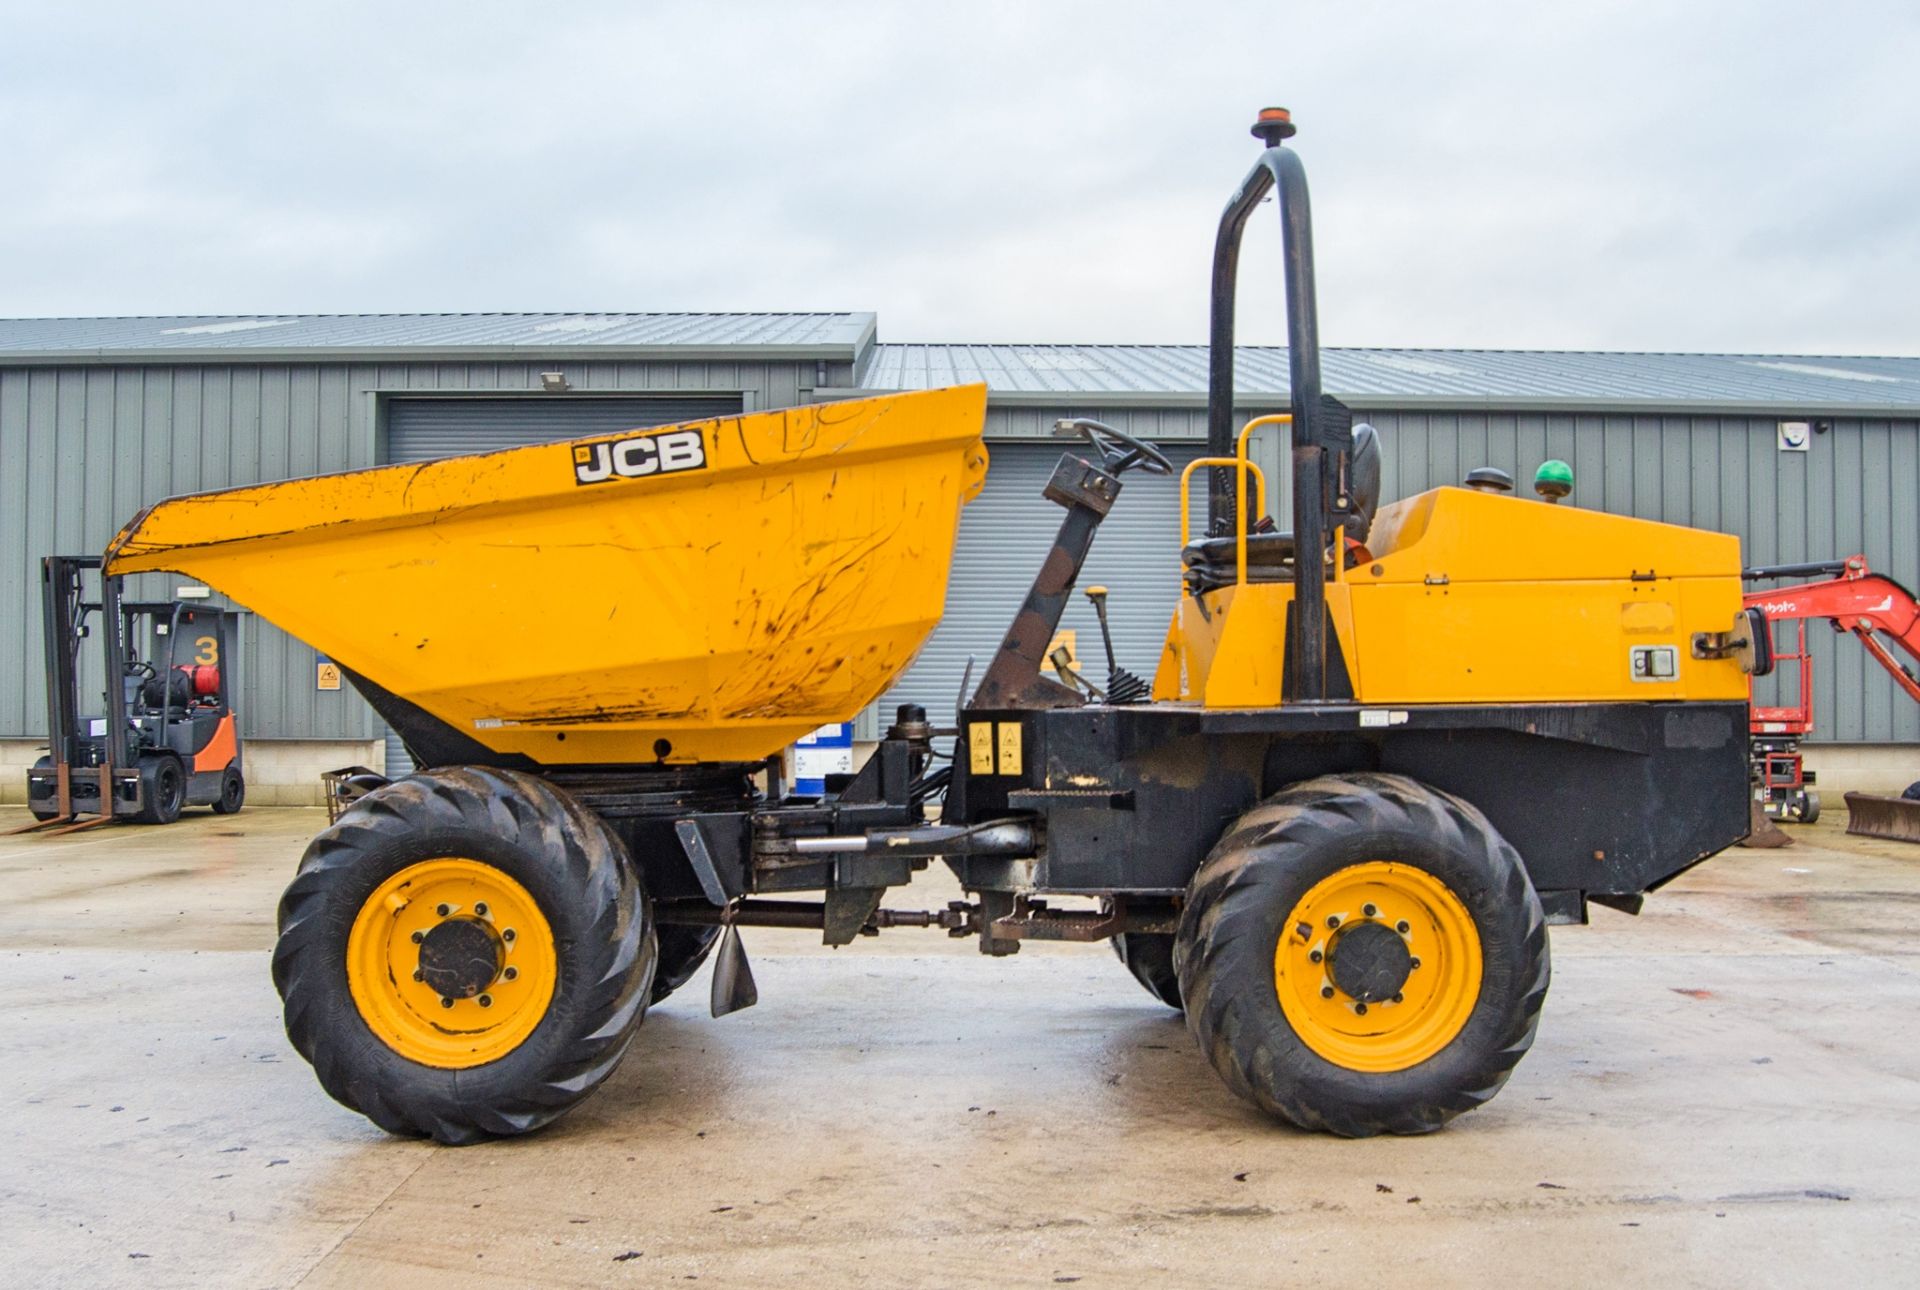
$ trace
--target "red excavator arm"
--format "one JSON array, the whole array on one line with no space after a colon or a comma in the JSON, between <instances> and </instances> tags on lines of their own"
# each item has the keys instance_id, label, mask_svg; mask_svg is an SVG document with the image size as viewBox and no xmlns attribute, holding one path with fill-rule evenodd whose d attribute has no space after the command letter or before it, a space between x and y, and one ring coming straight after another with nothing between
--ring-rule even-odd
<instances>
[{"instance_id":1,"label":"red excavator arm","mask_svg":"<svg viewBox=\"0 0 1920 1290\"><path fill-rule=\"evenodd\" d=\"M1747 593L1744 604L1761 609L1769 621L1823 619L1830 621L1837 632L1851 632L1911 698L1920 703L1920 680L1894 656L1879 637L1884 635L1916 662L1920 662L1920 604L1912 593L1889 577L1871 572L1863 555L1835 563L1779 566L1746 571L1748 581L1822 573L1834 575L1825 580Z\"/></svg>"}]
</instances>

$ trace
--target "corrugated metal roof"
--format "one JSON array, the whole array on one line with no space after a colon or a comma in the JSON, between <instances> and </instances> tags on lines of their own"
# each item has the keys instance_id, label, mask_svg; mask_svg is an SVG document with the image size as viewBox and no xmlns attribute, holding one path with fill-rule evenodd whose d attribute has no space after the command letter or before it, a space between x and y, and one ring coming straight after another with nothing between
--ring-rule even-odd
<instances>
[{"instance_id":1,"label":"corrugated metal roof","mask_svg":"<svg viewBox=\"0 0 1920 1290\"><path fill-rule=\"evenodd\" d=\"M638 351L724 350L734 353L852 359L873 334L876 316L869 312L812 313L473 313L0 319L0 361L168 357L238 351L247 358L274 355L322 356L371 352L474 355L505 352L629 354Z\"/></svg>"},{"instance_id":2,"label":"corrugated metal roof","mask_svg":"<svg viewBox=\"0 0 1920 1290\"><path fill-rule=\"evenodd\" d=\"M1325 389L1356 406L1584 408L1719 407L1746 409L1920 411L1920 358L1713 354L1404 349L1326 349L1321 356ZM897 390L985 382L999 403L1088 403L1189 405L1205 398L1208 352L1205 346L876 344L859 378L862 389ZM1248 347L1237 352L1236 387L1243 402L1283 401L1289 389L1287 349Z\"/></svg>"}]
</instances>

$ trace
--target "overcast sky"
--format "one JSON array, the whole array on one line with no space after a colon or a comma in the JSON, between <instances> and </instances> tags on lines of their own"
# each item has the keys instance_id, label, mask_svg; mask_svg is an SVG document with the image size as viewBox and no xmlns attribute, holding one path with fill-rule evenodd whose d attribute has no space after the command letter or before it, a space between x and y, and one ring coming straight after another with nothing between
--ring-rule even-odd
<instances>
[{"instance_id":1,"label":"overcast sky","mask_svg":"<svg viewBox=\"0 0 1920 1290\"><path fill-rule=\"evenodd\" d=\"M1329 344L1920 354L1920 5L1906 3L1503 3L1285 3L565 4L59 5L0 1L0 133L8 179L0 203L0 315L517 310L877 310L883 340L1204 342L1208 259L1217 212L1258 151L1246 128L1259 105L1292 107L1314 192L1324 338ZM1249 233L1242 340L1279 341L1277 227L1266 213Z\"/></svg>"}]
</instances>

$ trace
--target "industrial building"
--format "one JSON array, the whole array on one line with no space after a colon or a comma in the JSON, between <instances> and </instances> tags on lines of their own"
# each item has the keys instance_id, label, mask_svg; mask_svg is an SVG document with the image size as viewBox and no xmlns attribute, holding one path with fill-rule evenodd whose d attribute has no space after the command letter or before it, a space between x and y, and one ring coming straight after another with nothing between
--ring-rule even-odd
<instances>
[{"instance_id":1,"label":"industrial building","mask_svg":"<svg viewBox=\"0 0 1920 1290\"><path fill-rule=\"evenodd\" d=\"M1051 429L1060 416L1096 416L1190 461L1204 446L1204 346L879 344L872 313L704 314L608 313L0 320L0 691L0 800L17 801L45 730L37 566L41 554L98 551L140 508L169 495L883 392L979 382L989 387L990 478L963 521L943 625L881 708L906 698L950 714L967 658L994 650L1060 515L1038 493L1060 446ZM1750 565L1866 554L1875 568L1912 587L1920 579L1920 358L1333 349L1323 355L1326 387L1382 432L1386 498L1460 480L1473 466L1499 466L1525 484L1542 459L1563 458L1575 471L1574 505L1737 533ZM242 629L241 701L253 802L317 801L319 771L344 764L398 765L405 754L351 688L328 688L328 659L251 618ZM1816 639L1815 764L1831 785L1897 789L1920 775L1920 713L1851 643ZM1083 582L1107 585L1121 664L1150 674L1179 586L1177 487L1135 475L1097 542ZM1240 354L1238 404L1244 418L1286 409L1286 351L1251 347ZM1084 603L1062 625L1079 657L1098 659L1097 626ZM1284 481L1283 457L1265 430L1256 457ZM178 580L157 579L140 592L170 596ZM1286 525L1284 486L1272 506Z\"/></svg>"}]
</instances>

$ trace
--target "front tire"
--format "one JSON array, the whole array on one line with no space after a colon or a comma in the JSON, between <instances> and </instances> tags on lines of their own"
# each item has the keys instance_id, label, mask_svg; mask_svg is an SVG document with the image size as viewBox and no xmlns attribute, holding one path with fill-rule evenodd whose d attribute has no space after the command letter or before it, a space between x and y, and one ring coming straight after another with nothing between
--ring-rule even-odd
<instances>
[{"instance_id":1,"label":"front tire","mask_svg":"<svg viewBox=\"0 0 1920 1290\"><path fill-rule=\"evenodd\" d=\"M185 804L187 785L186 774L179 759L169 753L143 758L140 767L144 802L135 819L146 824L170 824L177 821Z\"/></svg>"},{"instance_id":2,"label":"front tire","mask_svg":"<svg viewBox=\"0 0 1920 1290\"><path fill-rule=\"evenodd\" d=\"M543 779L513 771L460 766L423 772L365 795L312 842L281 904L272 975L283 998L288 1035L331 1096L391 1132L458 1144L533 1131L561 1115L593 1091L614 1070L646 1012L657 946L638 872L606 823Z\"/></svg>"},{"instance_id":3,"label":"front tire","mask_svg":"<svg viewBox=\"0 0 1920 1290\"><path fill-rule=\"evenodd\" d=\"M45 823L59 817L57 806L43 807L35 804L30 797L28 807L30 813L36 821ZM34 769L46 769L52 767L53 762L50 756L42 756L34 764Z\"/></svg>"},{"instance_id":4,"label":"front tire","mask_svg":"<svg viewBox=\"0 0 1920 1290\"><path fill-rule=\"evenodd\" d=\"M1240 819L1192 879L1176 945L1176 962L1190 1029L1228 1086L1269 1113L1298 1127L1352 1137L1428 1132L1494 1096L1531 1043L1549 982L1550 962L1544 914L1519 856L1474 806L1403 776L1354 774L1322 777L1285 790Z\"/></svg>"}]
</instances>

